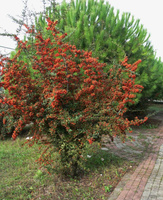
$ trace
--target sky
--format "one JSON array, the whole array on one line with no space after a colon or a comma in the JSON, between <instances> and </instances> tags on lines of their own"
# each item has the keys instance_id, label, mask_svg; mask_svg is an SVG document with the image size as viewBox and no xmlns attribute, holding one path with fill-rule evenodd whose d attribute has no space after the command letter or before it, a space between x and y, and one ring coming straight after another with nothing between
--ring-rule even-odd
<instances>
[{"instance_id":1,"label":"sky","mask_svg":"<svg viewBox=\"0 0 163 200\"><path fill-rule=\"evenodd\" d=\"M136 21L136 19L140 19L140 24L143 24L144 28L148 30L146 31L151 35L149 40L150 40L156 52L156 56L161 58L162 62L163 60L163 26L162 21L163 17L162 6L162 0L148 1L150 0L108 0L109 3L114 7L115 11L115 13L118 8L120 11L120 13L124 12L128 12L132 14ZM10 15L16 17L21 16L22 11L23 7L23 0L1 0L0 3L1 12L0 13L0 33L4 32L4 30L7 30L7 32L12 33L16 33L16 29L19 27L12 20L8 15ZM0 36L0 52L3 53L7 53L11 51L12 50L4 48L1 46L4 46L9 48L13 48L17 45L16 44L13 40L7 37L4 37ZM32 10L39 11L43 9L42 2L42 0L28 0L28 5ZM58 3L61 0L57 0Z\"/></svg>"}]
</instances>

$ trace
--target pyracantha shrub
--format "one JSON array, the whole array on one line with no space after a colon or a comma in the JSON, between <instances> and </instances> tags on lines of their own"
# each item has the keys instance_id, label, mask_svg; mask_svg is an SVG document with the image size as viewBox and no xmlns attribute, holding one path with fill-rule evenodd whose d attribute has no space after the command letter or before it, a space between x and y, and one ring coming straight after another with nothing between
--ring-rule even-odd
<instances>
[{"instance_id":1,"label":"pyracantha shrub","mask_svg":"<svg viewBox=\"0 0 163 200\"><path fill-rule=\"evenodd\" d=\"M11 137L12 135L12 133L14 129L14 121L15 121L12 116L13 115L4 115L5 112L9 109L9 105L4 103L3 101L5 97L8 94L4 94L4 92L1 87L0 90L0 140L3 140L7 138L7 137Z\"/></svg>"},{"instance_id":2,"label":"pyracantha shrub","mask_svg":"<svg viewBox=\"0 0 163 200\"><path fill-rule=\"evenodd\" d=\"M53 152L59 152L59 157L64 170L67 168L72 176L76 175L85 145L101 138L102 134L109 135L112 141L115 136L119 136L124 140L126 131L131 131L130 125L138 125L147 119L139 120L137 117L134 121L130 121L123 116L127 109L126 107L128 103L133 103L137 93L140 93L143 87L135 84L135 73L137 66L141 61L140 60L133 64L127 64L127 57L117 66L113 66L109 71L105 72L106 64L99 63L97 59L92 57L90 52L77 50L75 46L62 42L66 35L58 32L55 27L57 22L53 22L47 19L48 24L47 29L51 37L44 39L41 33L27 27L27 34L33 34L34 39L33 46L29 45L27 41L21 41L16 35L15 38L18 42L18 50L16 54L13 58L1 58L2 76L1 87L8 91L8 98L1 99L1 103L9 105L9 110L0 115L11 115L17 119L14 132L12 136L15 140L20 131L28 124L32 123L33 125L31 132L34 136L29 141L29 146L40 140L46 147L42 153L38 161L46 166L52 165L54 159ZM27 55L26 63L24 60L24 55Z\"/></svg>"}]
</instances>

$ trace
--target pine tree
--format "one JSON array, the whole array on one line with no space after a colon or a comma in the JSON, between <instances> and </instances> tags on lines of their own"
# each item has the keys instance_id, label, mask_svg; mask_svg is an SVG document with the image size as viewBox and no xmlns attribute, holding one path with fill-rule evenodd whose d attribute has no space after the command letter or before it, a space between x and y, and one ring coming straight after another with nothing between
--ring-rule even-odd
<instances>
[{"instance_id":1,"label":"pine tree","mask_svg":"<svg viewBox=\"0 0 163 200\"><path fill-rule=\"evenodd\" d=\"M144 104L157 90L157 80L154 81L153 77L156 77L157 71L154 70L157 62L156 60L154 51L149 39L150 39L150 35L148 34L146 29L140 24L140 20L135 20L133 16L129 13L123 13L121 17L118 10L116 14L113 7L107 2L105 4L103 0L98 1L96 0L72 0L71 3L66 3L64 0L60 5L56 6L57 12L53 13L52 7L48 9L48 17L58 19L58 28L69 35L66 40L72 44L76 44L77 48L88 50L93 52L93 56L98 57L100 61L105 62L109 64L121 60L126 56L128 57L130 62L134 62L140 58L142 62L137 71L138 75L137 82L144 86L144 89L141 95L136 97L136 103L142 103L144 108Z\"/></svg>"},{"instance_id":2,"label":"pine tree","mask_svg":"<svg viewBox=\"0 0 163 200\"><path fill-rule=\"evenodd\" d=\"M99 60L106 63L111 66L113 62L117 62L127 56L130 63L134 63L137 60L141 58L142 62L137 70L137 83L143 85L144 87L142 94L138 95L134 102L143 104L144 108L144 102L147 102L148 99L153 98L160 88L162 84L160 84L158 76L158 71L160 71L162 67L162 63L157 61L153 48L150 42L150 36L140 23L140 20L135 20L133 16L129 13L123 13L121 17L118 10L115 14L114 9L107 1L105 4L103 0L98 1L96 0L72 0L71 3L67 3L64 1L60 4L56 4L55 1L51 1L51 6L47 8L47 14L50 19L54 20L58 20L57 28L62 32L68 33L68 36L64 39L68 42L77 46L78 49L82 49L92 51L93 57L99 57ZM35 21L36 30L43 32L44 37L48 37L46 29L46 17L41 14ZM31 39L28 40L31 42Z\"/></svg>"}]
</instances>

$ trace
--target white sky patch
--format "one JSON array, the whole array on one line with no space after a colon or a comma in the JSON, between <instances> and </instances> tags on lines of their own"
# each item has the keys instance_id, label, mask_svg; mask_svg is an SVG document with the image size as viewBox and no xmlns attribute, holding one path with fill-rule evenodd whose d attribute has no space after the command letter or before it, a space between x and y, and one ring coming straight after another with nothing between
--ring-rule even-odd
<instances>
[{"instance_id":1,"label":"white sky patch","mask_svg":"<svg viewBox=\"0 0 163 200\"><path fill-rule=\"evenodd\" d=\"M162 8L163 2L162 0L148 1L150 0L138 0L134 1L128 0L109 0L108 2L115 8L115 12L117 8L118 9L120 10L120 13L127 12L131 13L131 15L133 15L135 19L140 19L140 24L142 24L147 31L151 36L149 40L150 40L152 45L153 45L155 52L156 50L156 55L157 57L161 57L163 62L163 26L162 22L163 16Z\"/></svg>"}]
</instances>

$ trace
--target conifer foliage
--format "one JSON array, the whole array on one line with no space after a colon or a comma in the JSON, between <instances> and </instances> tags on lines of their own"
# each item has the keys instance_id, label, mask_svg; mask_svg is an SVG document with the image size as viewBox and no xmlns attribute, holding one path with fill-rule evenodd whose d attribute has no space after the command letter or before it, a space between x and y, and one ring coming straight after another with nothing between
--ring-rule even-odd
<instances>
[{"instance_id":1,"label":"conifer foliage","mask_svg":"<svg viewBox=\"0 0 163 200\"><path fill-rule=\"evenodd\" d=\"M124 13L120 15L118 10L115 14L114 9L108 2L93 0L72 0L69 4L64 1L59 5L52 4L52 6L47 9L48 16L52 19L58 19L58 23L57 27L64 32L68 33L68 37L64 39L72 44L76 45L77 48L92 51L93 56L98 57L100 61L110 64L110 68L112 65L112 61L116 62L123 59L127 55L129 62L133 63L140 59L143 60L137 71L137 77L136 82L144 86L143 92L138 96L137 94L136 103L145 103L149 99L154 97L158 90L158 86L155 77L159 79L159 75L155 69L157 68L157 64L153 47L150 42L150 36L147 31L140 23L140 20L135 20L133 16L129 13ZM43 18L39 17L38 24L43 22Z\"/></svg>"},{"instance_id":2,"label":"conifer foliage","mask_svg":"<svg viewBox=\"0 0 163 200\"><path fill-rule=\"evenodd\" d=\"M50 37L45 39L41 32L36 31L34 27L30 28L25 25L27 29L27 34L33 34L34 42L32 46L26 41L22 41L15 35L15 39L18 43L18 50L13 58L1 57L0 64L2 68L1 74L2 78L0 84L8 93L5 98L0 100L1 105L9 105L8 110L0 114L3 119L4 125L7 121L9 116L13 116L16 120L15 125L15 129L12 136L14 140L22 129L29 123L33 124L31 131L33 137L29 141L29 146L40 141L45 148L38 161L46 167L53 166L54 158L53 153L58 151L64 172L73 176L77 176L77 170L80 165L80 161L82 158L82 153L87 143L90 144L96 140L101 138L103 134L109 135L112 141L115 136L119 136L124 140L126 131L131 131L130 125L137 125L144 122L147 118L140 120L137 117L133 122L123 117L127 109L126 106L127 102L134 103L133 99L137 93L141 93L143 86L135 84L135 72L138 65L141 61L139 60L133 64L127 64L127 57L118 65L113 66L107 73L104 72L105 64L92 57L91 52L78 50L75 46L64 42L65 35L56 30L57 21L53 22L47 18L47 31ZM27 53L32 51L36 53L32 55ZM27 59L23 58L27 55Z\"/></svg>"}]
</instances>

